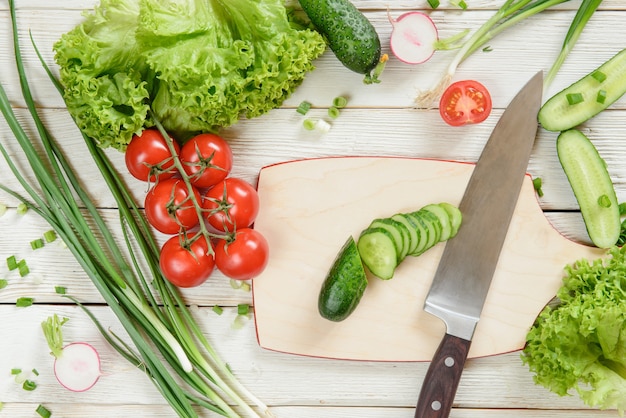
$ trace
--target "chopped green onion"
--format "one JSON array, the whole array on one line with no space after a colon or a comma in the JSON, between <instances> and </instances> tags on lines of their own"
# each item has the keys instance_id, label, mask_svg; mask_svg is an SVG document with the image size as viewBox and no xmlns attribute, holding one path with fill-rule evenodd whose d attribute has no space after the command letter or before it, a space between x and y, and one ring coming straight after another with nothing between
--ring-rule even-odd
<instances>
[{"instance_id":1,"label":"chopped green onion","mask_svg":"<svg viewBox=\"0 0 626 418\"><path fill-rule=\"evenodd\" d=\"M27 307L31 306L34 302L34 298L30 297L19 297L16 302L16 306L19 307Z\"/></svg>"},{"instance_id":2,"label":"chopped green onion","mask_svg":"<svg viewBox=\"0 0 626 418\"><path fill-rule=\"evenodd\" d=\"M595 70L591 75L594 79L601 83L606 80L607 77L606 74L599 70Z\"/></svg>"},{"instance_id":3,"label":"chopped green onion","mask_svg":"<svg viewBox=\"0 0 626 418\"><path fill-rule=\"evenodd\" d=\"M44 240L40 238L39 238L30 242L31 248L34 250L39 249L44 247Z\"/></svg>"},{"instance_id":4,"label":"chopped green onion","mask_svg":"<svg viewBox=\"0 0 626 418\"><path fill-rule=\"evenodd\" d=\"M584 97L583 97L582 93L570 93L566 95L566 97L569 104L570 105L575 105L580 103L584 101Z\"/></svg>"},{"instance_id":5,"label":"chopped green onion","mask_svg":"<svg viewBox=\"0 0 626 418\"><path fill-rule=\"evenodd\" d=\"M231 288L235 289L239 289L241 286L243 282L240 280L231 279L230 278L229 283L231 287Z\"/></svg>"},{"instance_id":6,"label":"chopped green onion","mask_svg":"<svg viewBox=\"0 0 626 418\"><path fill-rule=\"evenodd\" d=\"M328 108L328 114L331 118L336 119L340 114L339 108L332 106Z\"/></svg>"},{"instance_id":7,"label":"chopped green onion","mask_svg":"<svg viewBox=\"0 0 626 418\"><path fill-rule=\"evenodd\" d=\"M8 209L6 205L0 203L0 216L4 215L7 211Z\"/></svg>"},{"instance_id":8,"label":"chopped green onion","mask_svg":"<svg viewBox=\"0 0 626 418\"><path fill-rule=\"evenodd\" d=\"M30 380L25 380L23 383L22 388L27 391L32 391L36 389L37 388L37 384L34 381Z\"/></svg>"},{"instance_id":9,"label":"chopped green onion","mask_svg":"<svg viewBox=\"0 0 626 418\"><path fill-rule=\"evenodd\" d=\"M438 8L440 4L440 1L438 0L428 0L428 4L434 9Z\"/></svg>"},{"instance_id":10,"label":"chopped green onion","mask_svg":"<svg viewBox=\"0 0 626 418\"><path fill-rule=\"evenodd\" d=\"M597 94L596 101L601 104L604 104L606 100L607 94L608 93L604 90L599 90Z\"/></svg>"},{"instance_id":11,"label":"chopped green onion","mask_svg":"<svg viewBox=\"0 0 626 418\"><path fill-rule=\"evenodd\" d=\"M39 376L39 373L37 369L32 369L32 371L35 376Z\"/></svg>"},{"instance_id":12,"label":"chopped green onion","mask_svg":"<svg viewBox=\"0 0 626 418\"><path fill-rule=\"evenodd\" d=\"M67 288L63 286L55 286L55 293L62 295L65 295L66 293Z\"/></svg>"},{"instance_id":13,"label":"chopped green onion","mask_svg":"<svg viewBox=\"0 0 626 418\"><path fill-rule=\"evenodd\" d=\"M17 375L21 373L23 371L19 368L12 368L11 371L11 375Z\"/></svg>"},{"instance_id":14,"label":"chopped green onion","mask_svg":"<svg viewBox=\"0 0 626 418\"><path fill-rule=\"evenodd\" d=\"M48 243L54 242L57 238L57 235L55 231L53 230L47 230L43 235L44 240Z\"/></svg>"},{"instance_id":15,"label":"chopped green onion","mask_svg":"<svg viewBox=\"0 0 626 418\"><path fill-rule=\"evenodd\" d=\"M249 292L251 289L251 287L249 283L245 282L243 284L242 282L241 289L244 291Z\"/></svg>"},{"instance_id":16,"label":"chopped green onion","mask_svg":"<svg viewBox=\"0 0 626 418\"><path fill-rule=\"evenodd\" d=\"M9 282L5 279L0 279L0 289L2 289L6 287L7 287L8 283Z\"/></svg>"},{"instance_id":17,"label":"chopped green onion","mask_svg":"<svg viewBox=\"0 0 626 418\"><path fill-rule=\"evenodd\" d=\"M297 108L296 111L301 114L304 115L310 110L312 106L310 102L306 101L302 101Z\"/></svg>"},{"instance_id":18,"label":"chopped green onion","mask_svg":"<svg viewBox=\"0 0 626 418\"><path fill-rule=\"evenodd\" d=\"M601 207L605 208L609 208L611 205L611 201L609 197L605 193L598 198L598 203Z\"/></svg>"},{"instance_id":19,"label":"chopped green onion","mask_svg":"<svg viewBox=\"0 0 626 418\"><path fill-rule=\"evenodd\" d=\"M8 269L11 271L14 270L18 268L18 264L16 256L12 255L12 256L7 257L6 261Z\"/></svg>"},{"instance_id":20,"label":"chopped green onion","mask_svg":"<svg viewBox=\"0 0 626 418\"><path fill-rule=\"evenodd\" d=\"M463 0L451 0L450 2L451 4L460 8L464 10L466 10L468 6L467 7L467 3Z\"/></svg>"},{"instance_id":21,"label":"chopped green onion","mask_svg":"<svg viewBox=\"0 0 626 418\"><path fill-rule=\"evenodd\" d=\"M619 204L619 212L621 216L626 215L626 202L624 202Z\"/></svg>"},{"instance_id":22,"label":"chopped green onion","mask_svg":"<svg viewBox=\"0 0 626 418\"><path fill-rule=\"evenodd\" d=\"M315 129L316 121L308 118L303 121L303 125L304 129L311 131Z\"/></svg>"},{"instance_id":23,"label":"chopped green onion","mask_svg":"<svg viewBox=\"0 0 626 418\"><path fill-rule=\"evenodd\" d=\"M329 131L331 127L330 123L329 123L322 119L319 119L315 124L315 129L317 129L325 133Z\"/></svg>"},{"instance_id":24,"label":"chopped green onion","mask_svg":"<svg viewBox=\"0 0 626 418\"><path fill-rule=\"evenodd\" d=\"M250 311L250 305L248 304L239 304L237 307L238 316L239 315L248 315Z\"/></svg>"},{"instance_id":25,"label":"chopped green onion","mask_svg":"<svg viewBox=\"0 0 626 418\"><path fill-rule=\"evenodd\" d=\"M336 107L336 108L340 109L344 108L347 104L347 100L346 98L342 96L338 96L333 99L332 106Z\"/></svg>"},{"instance_id":26,"label":"chopped green onion","mask_svg":"<svg viewBox=\"0 0 626 418\"><path fill-rule=\"evenodd\" d=\"M493 50L491 46L487 46L483 48L482 51L485 52L492 52Z\"/></svg>"},{"instance_id":27,"label":"chopped green onion","mask_svg":"<svg viewBox=\"0 0 626 418\"><path fill-rule=\"evenodd\" d=\"M24 215L28 210L28 206L24 203L19 203L17 207L17 213L20 215Z\"/></svg>"},{"instance_id":28,"label":"chopped green onion","mask_svg":"<svg viewBox=\"0 0 626 418\"><path fill-rule=\"evenodd\" d=\"M533 186L539 197L541 197L543 196L542 185L542 179L538 177L533 179Z\"/></svg>"},{"instance_id":29,"label":"chopped green onion","mask_svg":"<svg viewBox=\"0 0 626 418\"><path fill-rule=\"evenodd\" d=\"M213 311L214 312L219 315L222 315L223 311L223 308L217 305L214 305L212 309Z\"/></svg>"},{"instance_id":30,"label":"chopped green onion","mask_svg":"<svg viewBox=\"0 0 626 418\"><path fill-rule=\"evenodd\" d=\"M23 277L29 274L30 272L28 265L26 264L26 260L23 259L18 262L18 269L20 277Z\"/></svg>"},{"instance_id":31,"label":"chopped green onion","mask_svg":"<svg viewBox=\"0 0 626 418\"><path fill-rule=\"evenodd\" d=\"M47 408L40 404L37 408L36 411L42 418L50 418L52 414Z\"/></svg>"}]
</instances>

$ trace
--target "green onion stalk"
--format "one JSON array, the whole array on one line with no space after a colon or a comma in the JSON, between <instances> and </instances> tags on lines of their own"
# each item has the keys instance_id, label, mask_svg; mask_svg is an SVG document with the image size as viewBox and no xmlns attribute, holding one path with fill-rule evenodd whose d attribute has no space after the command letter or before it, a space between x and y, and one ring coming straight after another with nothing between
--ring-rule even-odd
<instances>
[{"instance_id":1,"label":"green onion stalk","mask_svg":"<svg viewBox=\"0 0 626 418\"><path fill-rule=\"evenodd\" d=\"M496 13L478 28L459 48L453 59L449 64L446 72L433 88L422 92L416 97L416 106L429 108L441 95L450 84L455 73L460 64L498 34L520 22L545 10L571 0L506 0ZM602 0L583 0L576 14L564 39L560 53L544 79L544 90L548 87L580 36L584 28Z\"/></svg>"},{"instance_id":2,"label":"green onion stalk","mask_svg":"<svg viewBox=\"0 0 626 418\"><path fill-rule=\"evenodd\" d=\"M208 341L177 288L164 278L158 266L159 248L144 217L141 213L130 192L102 150L89 138L83 135L87 147L117 203L127 255L123 251L66 158L62 150L43 123L37 111L25 72L18 38L14 0L9 0L16 62L23 96L37 132L36 139L28 135L15 114L4 89L0 84L0 109L27 161L35 180L29 181L12 160L5 144L0 142L0 150L14 176L25 191L25 196L0 184L0 189L13 196L48 222L58 237L62 239L119 320L131 341L132 345L103 327L91 311L70 295L64 295L84 309L107 341L129 362L145 372L168 403L180 417L198 417L197 407L205 408L220 415L233 418L271 416L267 406L253 395L239 382ZM61 92L63 88L45 63L35 45L35 51L54 85ZM147 265L149 272L144 272L140 265Z\"/></svg>"}]
</instances>

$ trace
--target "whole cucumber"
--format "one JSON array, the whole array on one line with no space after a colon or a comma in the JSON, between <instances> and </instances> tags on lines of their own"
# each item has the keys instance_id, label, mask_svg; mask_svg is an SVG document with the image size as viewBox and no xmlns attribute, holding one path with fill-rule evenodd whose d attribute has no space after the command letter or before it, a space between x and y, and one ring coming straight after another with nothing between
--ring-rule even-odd
<instances>
[{"instance_id":1,"label":"whole cucumber","mask_svg":"<svg viewBox=\"0 0 626 418\"><path fill-rule=\"evenodd\" d=\"M379 37L375 29L369 20L348 0L299 0L300 5L318 31L325 36L329 46L339 61L347 68L355 72L366 75L365 82L378 82L371 79L371 73L381 60L381 45Z\"/></svg>"}]
</instances>

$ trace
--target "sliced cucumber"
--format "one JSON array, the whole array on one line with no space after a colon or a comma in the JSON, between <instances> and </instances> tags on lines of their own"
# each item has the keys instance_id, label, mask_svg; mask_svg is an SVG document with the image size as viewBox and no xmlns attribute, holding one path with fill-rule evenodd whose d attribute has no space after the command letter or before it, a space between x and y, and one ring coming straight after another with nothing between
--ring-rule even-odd
<instances>
[{"instance_id":1,"label":"sliced cucumber","mask_svg":"<svg viewBox=\"0 0 626 418\"><path fill-rule=\"evenodd\" d=\"M422 209L430 212L437 217L441 226L441 234L438 241L445 241L449 239L452 233L452 227L448 213L445 208L440 205L436 204L429 204Z\"/></svg>"},{"instance_id":2,"label":"sliced cucumber","mask_svg":"<svg viewBox=\"0 0 626 418\"><path fill-rule=\"evenodd\" d=\"M439 242L440 240L442 228L441 224L439 220L435 215L428 211L423 209L421 209L414 213L415 215L423 220L428 230L428 239L425 247L422 252L429 249Z\"/></svg>"},{"instance_id":3,"label":"sliced cucumber","mask_svg":"<svg viewBox=\"0 0 626 418\"><path fill-rule=\"evenodd\" d=\"M414 251L417 246L419 242L419 237L417 228L413 221L411 220L403 214L395 214L390 218L396 221L403 224L407 231L408 235L408 243L405 256Z\"/></svg>"},{"instance_id":4,"label":"sliced cucumber","mask_svg":"<svg viewBox=\"0 0 626 418\"><path fill-rule=\"evenodd\" d=\"M443 202L438 205L445 209L448 214L450 220L451 228L451 233L450 238L454 237L457 234L462 222L462 215L459 209L455 206L447 202Z\"/></svg>"},{"instance_id":5,"label":"sliced cucumber","mask_svg":"<svg viewBox=\"0 0 626 418\"><path fill-rule=\"evenodd\" d=\"M404 226L404 225L390 218L381 218L373 221L368 228L369 229L381 228L387 230L393 238L397 254L398 262L400 262L406 255L408 247L408 231Z\"/></svg>"},{"instance_id":6,"label":"sliced cucumber","mask_svg":"<svg viewBox=\"0 0 626 418\"><path fill-rule=\"evenodd\" d=\"M429 229L424 219L420 216L415 213L409 213L404 215L416 224L416 229L420 237L418 244L415 249L415 250L410 252L409 255L416 256L426 251L428 243L430 240L429 233Z\"/></svg>"},{"instance_id":7,"label":"sliced cucumber","mask_svg":"<svg viewBox=\"0 0 626 418\"><path fill-rule=\"evenodd\" d=\"M399 262L396 243L392 235L387 229L381 228L367 228L360 235L357 245L358 251L365 266L376 276L384 280L391 279Z\"/></svg>"},{"instance_id":8,"label":"sliced cucumber","mask_svg":"<svg viewBox=\"0 0 626 418\"><path fill-rule=\"evenodd\" d=\"M341 321L351 314L357 306L367 286L367 279L356 244L353 237L349 237L341 249L331 267L322 286L318 300L318 309L322 317L334 321Z\"/></svg>"},{"instance_id":9,"label":"sliced cucumber","mask_svg":"<svg viewBox=\"0 0 626 418\"><path fill-rule=\"evenodd\" d=\"M561 133L557 139L557 151L559 159L578 202L587 231L593 244L601 248L608 248L616 244L620 234L620 219L619 208L613 183L607 170L606 164L591 141L580 131L572 129Z\"/></svg>"},{"instance_id":10,"label":"sliced cucumber","mask_svg":"<svg viewBox=\"0 0 626 418\"><path fill-rule=\"evenodd\" d=\"M618 53L595 70L552 97L543 105L538 114L538 119L545 130L556 131L564 131L575 127L591 118L615 102L626 93L626 48Z\"/></svg>"}]
</instances>

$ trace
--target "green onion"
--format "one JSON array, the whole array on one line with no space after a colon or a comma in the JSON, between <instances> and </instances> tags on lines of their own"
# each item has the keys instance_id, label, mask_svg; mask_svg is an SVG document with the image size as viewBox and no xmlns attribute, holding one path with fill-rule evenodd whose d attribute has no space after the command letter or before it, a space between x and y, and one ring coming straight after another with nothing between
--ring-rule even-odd
<instances>
[{"instance_id":1,"label":"green onion","mask_svg":"<svg viewBox=\"0 0 626 418\"><path fill-rule=\"evenodd\" d=\"M1 203L0 204L0 216L2 216L6 213L8 209L6 205Z\"/></svg>"},{"instance_id":2,"label":"green onion","mask_svg":"<svg viewBox=\"0 0 626 418\"><path fill-rule=\"evenodd\" d=\"M297 108L296 111L301 114L304 115L310 110L312 106L310 102L306 101L302 101Z\"/></svg>"},{"instance_id":3,"label":"green onion","mask_svg":"<svg viewBox=\"0 0 626 418\"><path fill-rule=\"evenodd\" d=\"M607 77L606 74L599 70L595 70L591 75L594 79L601 83L606 80Z\"/></svg>"},{"instance_id":4,"label":"green onion","mask_svg":"<svg viewBox=\"0 0 626 418\"><path fill-rule=\"evenodd\" d=\"M62 286L55 286L55 288L54 289L56 294L65 295L67 290L67 288Z\"/></svg>"},{"instance_id":5,"label":"green onion","mask_svg":"<svg viewBox=\"0 0 626 418\"><path fill-rule=\"evenodd\" d=\"M598 198L598 205L604 208L609 208L611 205L611 201L609 197L605 193Z\"/></svg>"},{"instance_id":6,"label":"green onion","mask_svg":"<svg viewBox=\"0 0 626 418\"><path fill-rule=\"evenodd\" d=\"M339 109L333 106L330 106L328 110L328 114L331 118L336 119L340 114L340 113Z\"/></svg>"},{"instance_id":7,"label":"green onion","mask_svg":"<svg viewBox=\"0 0 626 418\"><path fill-rule=\"evenodd\" d=\"M439 7L440 3L440 1L438 0L428 0L428 4L429 4L431 8L435 9Z\"/></svg>"},{"instance_id":8,"label":"green onion","mask_svg":"<svg viewBox=\"0 0 626 418\"><path fill-rule=\"evenodd\" d=\"M13 45L23 98L31 117L36 137L28 134L16 116L4 89L0 85L0 109L14 137L12 144L21 148L30 171L25 174L15 163L0 140L0 150L9 168L29 198L0 185L0 189L21 201L50 224L80 265L117 318L131 342L122 340L103 327L90 310L73 297L66 296L84 310L109 344L135 367L143 370L178 416L193 418L198 416L197 407L231 418L260 416L255 409L268 416L268 408L239 382L212 346L178 289L164 278L158 266L159 246L132 193L96 141L83 134L84 143L116 201L124 239L122 248L76 174L60 146L52 137L38 114L25 72L19 42L14 0L8 0L12 27ZM57 90L62 94L63 88L35 47L41 63ZM143 272L145 264L149 274Z\"/></svg>"},{"instance_id":9,"label":"green onion","mask_svg":"<svg viewBox=\"0 0 626 418\"><path fill-rule=\"evenodd\" d=\"M27 391L33 391L37 388L37 384L34 381L30 380L25 380L22 385L22 388Z\"/></svg>"},{"instance_id":10,"label":"green onion","mask_svg":"<svg viewBox=\"0 0 626 418\"><path fill-rule=\"evenodd\" d=\"M466 10L468 6L467 7L467 3L463 0L450 0L450 2L451 4L464 10Z\"/></svg>"},{"instance_id":11,"label":"green onion","mask_svg":"<svg viewBox=\"0 0 626 418\"><path fill-rule=\"evenodd\" d=\"M213 311L214 312L219 315L222 315L224 310L223 309L223 308L217 305L214 305L212 309Z\"/></svg>"},{"instance_id":12,"label":"green onion","mask_svg":"<svg viewBox=\"0 0 626 418\"><path fill-rule=\"evenodd\" d=\"M18 262L16 256L12 255L12 256L7 257L6 261L8 269L11 271L17 269L18 267Z\"/></svg>"},{"instance_id":13,"label":"green onion","mask_svg":"<svg viewBox=\"0 0 626 418\"><path fill-rule=\"evenodd\" d=\"M316 121L312 119L308 118L303 121L303 125L304 129L311 131L315 129L316 125Z\"/></svg>"},{"instance_id":14,"label":"green onion","mask_svg":"<svg viewBox=\"0 0 626 418\"><path fill-rule=\"evenodd\" d=\"M8 286L8 281L5 279L0 279L0 289L2 289Z\"/></svg>"},{"instance_id":15,"label":"green onion","mask_svg":"<svg viewBox=\"0 0 626 418\"><path fill-rule=\"evenodd\" d=\"M597 94L596 101L601 104L604 104L606 100L607 94L608 93L604 90L599 90Z\"/></svg>"},{"instance_id":16,"label":"green onion","mask_svg":"<svg viewBox=\"0 0 626 418\"><path fill-rule=\"evenodd\" d=\"M341 109L347 106L347 100L345 97L341 96L338 96L333 99L332 106L336 107L337 109Z\"/></svg>"},{"instance_id":17,"label":"green onion","mask_svg":"<svg viewBox=\"0 0 626 418\"><path fill-rule=\"evenodd\" d=\"M39 249L44 247L44 240L40 238L39 238L30 242L31 248L34 250Z\"/></svg>"},{"instance_id":18,"label":"green onion","mask_svg":"<svg viewBox=\"0 0 626 418\"><path fill-rule=\"evenodd\" d=\"M626 215L626 202L624 202L619 204L619 210L620 216L622 216Z\"/></svg>"},{"instance_id":19,"label":"green onion","mask_svg":"<svg viewBox=\"0 0 626 418\"><path fill-rule=\"evenodd\" d=\"M533 186L539 197L543 197L542 184L542 179L538 177L533 179Z\"/></svg>"},{"instance_id":20,"label":"green onion","mask_svg":"<svg viewBox=\"0 0 626 418\"><path fill-rule=\"evenodd\" d=\"M583 97L582 93L568 93L566 96L569 105L575 105L580 103L584 101L584 97Z\"/></svg>"},{"instance_id":21,"label":"green onion","mask_svg":"<svg viewBox=\"0 0 626 418\"><path fill-rule=\"evenodd\" d=\"M16 306L19 307L28 307L32 306L34 302L34 298L30 297L19 297L16 301Z\"/></svg>"},{"instance_id":22,"label":"green onion","mask_svg":"<svg viewBox=\"0 0 626 418\"><path fill-rule=\"evenodd\" d=\"M483 48L482 51L485 52L492 52L493 50L494 49L490 46L487 46Z\"/></svg>"},{"instance_id":23,"label":"green onion","mask_svg":"<svg viewBox=\"0 0 626 418\"><path fill-rule=\"evenodd\" d=\"M23 215L28 211L28 207L27 204L23 203L19 203L17 207L17 214L22 215Z\"/></svg>"},{"instance_id":24,"label":"green onion","mask_svg":"<svg viewBox=\"0 0 626 418\"><path fill-rule=\"evenodd\" d=\"M39 373L37 369L32 369L32 371L35 376L39 376Z\"/></svg>"},{"instance_id":25,"label":"green onion","mask_svg":"<svg viewBox=\"0 0 626 418\"><path fill-rule=\"evenodd\" d=\"M47 408L40 404L37 408L36 411L36 413L40 415L43 418L50 418L52 414Z\"/></svg>"},{"instance_id":26,"label":"green onion","mask_svg":"<svg viewBox=\"0 0 626 418\"><path fill-rule=\"evenodd\" d=\"M12 368L11 371L11 375L17 375L21 373L22 371L22 369L18 368Z\"/></svg>"},{"instance_id":27,"label":"green onion","mask_svg":"<svg viewBox=\"0 0 626 418\"><path fill-rule=\"evenodd\" d=\"M250 311L250 305L248 304L238 304L237 309L238 315L248 315Z\"/></svg>"},{"instance_id":28,"label":"green onion","mask_svg":"<svg viewBox=\"0 0 626 418\"><path fill-rule=\"evenodd\" d=\"M29 274L30 272L29 268L26 262L27 261L23 259L18 262L18 266L17 266L20 277L23 277Z\"/></svg>"},{"instance_id":29,"label":"green onion","mask_svg":"<svg viewBox=\"0 0 626 418\"><path fill-rule=\"evenodd\" d=\"M47 230L43 235L43 237L46 243L50 243L55 241L57 239L57 235L55 231L53 230Z\"/></svg>"},{"instance_id":30,"label":"green onion","mask_svg":"<svg viewBox=\"0 0 626 418\"><path fill-rule=\"evenodd\" d=\"M245 282L243 282L241 288L242 290L248 292L251 290L251 285L249 283Z\"/></svg>"}]
</instances>

